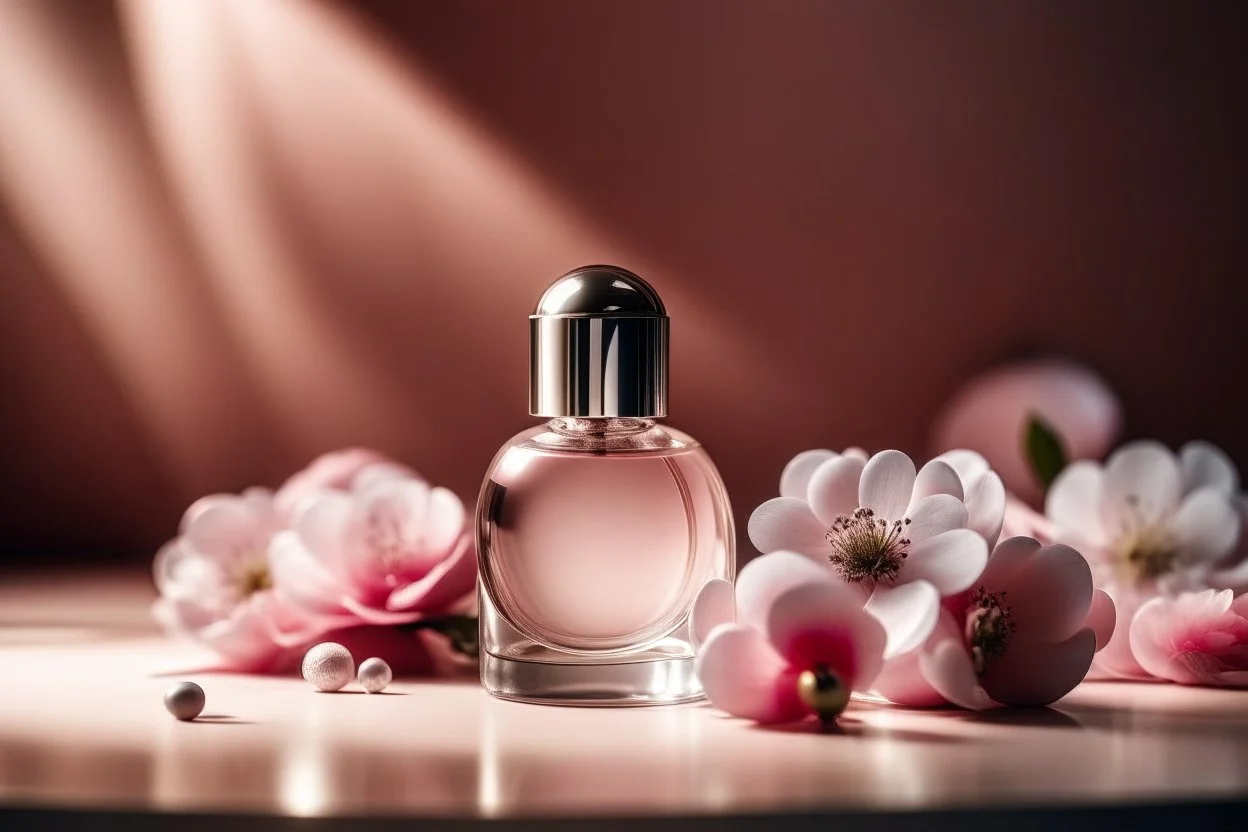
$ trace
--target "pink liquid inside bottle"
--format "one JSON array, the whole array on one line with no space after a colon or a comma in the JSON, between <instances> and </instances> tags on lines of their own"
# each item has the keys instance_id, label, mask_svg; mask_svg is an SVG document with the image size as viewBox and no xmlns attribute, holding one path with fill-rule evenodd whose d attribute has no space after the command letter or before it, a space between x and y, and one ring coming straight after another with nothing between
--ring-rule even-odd
<instances>
[{"instance_id":1,"label":"pink liquid inside bottle","mask_svg":"<svg viewBox=\"0 0 1248 832\"><path fill-rule=\"evenodd\" d=\"M695 597L707 579L732 577L734 546L731 512L722 482L708 455L692 437L654 422L666 412L666 316L653 290L633 274L611 267L591 267L568 274L548 290L533 317L534 382L531 411L552 421L519 434L499 451L486 477L476 513L481 574L482 680L496 696L537 702L602 705L664 704L698 698L702 692L693 673L686 619Z\"/></svg>"}]
</instances>

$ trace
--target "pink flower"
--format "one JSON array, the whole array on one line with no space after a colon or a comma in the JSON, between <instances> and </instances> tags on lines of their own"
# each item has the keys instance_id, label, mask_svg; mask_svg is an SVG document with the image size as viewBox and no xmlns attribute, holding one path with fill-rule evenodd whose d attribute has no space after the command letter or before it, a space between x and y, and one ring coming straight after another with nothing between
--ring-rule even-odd
<instances>
[{"instance_id":1,"label":"pink flower","mask_svg":"<svg viewBox=\"0 0 1248 832\"><path fill-rule=\"evenodd\" d=\"M787 466L781 478L781 496L762 504L751 516L748 527L750 539L761 552L797 551L828 567L836 577L858 590L866 601L866 610L880 620L888 635L888 658L922 645L937 624L941 597L965 591L981 573L1001 528L1006 495L1000 481L978 454L956 451L928 463L918 473L909 457L898 451L883 451L868 459L856 453L840 455L824 450L802 453Z\"/></svg>"},{"instance_id":2,"label":"pink flower","mask_svg":"<svg viewBox=\"0 0 1248 832\"><path fill-rule=\"evenodd\" d=\"M782 551L760 556L743 568L735 588L725 580L712 580L702 590L691 614L691 636L699 649L694 667L711 703L727 713L765 723L795 721L814 713L827 722L845 708L851 691L869 688L881 665L886 636L879 623L862 609L861 598L821 566L800 554Z\"/></svg>"},{"instance_id":3,"label":"pink flower","mask_svg":"<svg viewBox=\"0 0 1248 832\"><path fill-rule=\"evenodd\" d=\"M409 623L430 615L454 611L475 587L476 563L470 524L461 500L445 488L432 488L420 478L392 474L368 478L371 469L362 469L353 491L325 490L311 492L302 499L292 519L292 529L276 534L270 549L274 581L291 600L317 619L323 629L361 623L384 625Z\"/></svg>"},{"instance_id":4,"label":"pink flower","mask_svg":"<svg viewBox=\"0 0 1248 832\"><path fill-rule=\"evenodd\" d=\"M153 615L169 630L194 639L219 654L231 669L246 671L271 671L284 662L284 650L276 641L297 642L312 633L308 618L275 589L268 544L282 525L269 490L255 488L238 495L214 495L197 500L184 514L179 536L160 549L153 566L155 581L161 597L154 606Z\"/></svg>"},{"instance_id":5,"label":"pink flower","mask_svg":"<svg viewBox=\"0 0 1248 832\"><path fill-rule=\"evenodd\" d=\"M1184 592L1173 598L1157 597L1142 605L1133 620L1129 635L1132 651L1142 667L1154 676L1182 684L1220 686L1248 687L1248 596L1233 597L1231 590L1207 590L1199 592Z\"/></svg>"},{"instance_id":6,"label":"pink flower","mask_svg":"<svg viewBox=\"0 0 1248 832\"><path fill-rule=\"evenodd\" d=\"M376 451L363 448L353 448L326 453L316 458L307 467L288 478L275 494L274 501L278 512L285 517L291 517L305 498L323 490L352 490L358 478L366 471L371 471L370 476L386 475L390 474L413 477L414 473Z\"/></svg>"},{"instance_id":7,"label":"pink flower","mask_svg":"<svg viewBox=\"0 0 1248 832\"><path fill-rule=\"evenodd\" d=\"M1088 558L1098 585L1114 599L1118 618L1117 635L1094 660L1095 678L1147 679L1150 675L1134 655L1128 632L1137 610L1153 597L1200 589L1222 582L1227 586L1234 582L1234 571L1218 572L1240 537L1242 523L1237 471L1223 452L1205 442L1187 443L1177 455L1155 441L1136 441L1116 450L1104 465L1084 460L1068 466L1055 480L1045 503L1055 539L1074 545Z\"/></svg>"},{"instance_id":8,"label":"pink flower","mask_svg":"<svg viewBox=\"0 0 1248 832\"><path fill-rule=\"evenodd\" d=\"M1059 435L1069 459L1102 458L1118 436L1121 424L1121 404L1103 379L1086 368L1068 361L1046 360L1013 364L987 372L971 380L953 396L936 422L932 440L934 448L965 447L980 452L1002 478L1008 489L1028 501L1040 501L1042 490L1024 454L1024 433L1029 419L1039 417Z\"/></svg>"},{"instance_id":9,"label":"pink flower","mask_svg":"<svg viewBox=\"0 0 1248 832\"><path fill-rule=\"evenodd\" d=\"M1094 589L1088 564L1077 551L1062 545L1044 546L1029 538L1016 537L999 543L972 590L946 600L938 626L929 640L918 650L889 662L875 683L877 693L899 704L927 706L950 702L975 711L1004 705L1017 706L1047 705L1065 695L1086 676L1095 651L1109 641L1114 625L1113 603L1105 593Z\"/></svg>"}]
</instances>

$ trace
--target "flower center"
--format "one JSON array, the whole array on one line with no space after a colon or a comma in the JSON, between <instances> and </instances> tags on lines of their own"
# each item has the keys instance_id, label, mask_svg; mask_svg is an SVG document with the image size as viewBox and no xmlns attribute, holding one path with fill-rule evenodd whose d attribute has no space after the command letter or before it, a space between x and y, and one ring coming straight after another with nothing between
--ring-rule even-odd
<instances>
[{"instance_id":1,"label":"flower center","mask_svg":"<svg viewBox=\"0 0 1248 832\"><path fill-rule=\"evenodd\" d=\"M825 536L833 551L828 557L847 582L891 582L897 577L903 561L908 555L909 540L903 537L903 529L912 522L908 519L890 522L875 517L872 509L859 507L849 516L839 515Z\"/></svg>"},{"instance_id":2,"label":"flower center","mask_svg":"<svg viewBox=\"0 0 1248 832\"><path fill-rule=\"evenodd\" d=\"M262 560L245 568L239 577L239 590L243 598L248 598L255 593L272 588L272 579L267 565Z\"/></svg>"},{"instance_id":3,"label":"flower center","mask_svg":"<svg viewBox=\"0 0 1248 832\"><path fill-rule=\"evenodd\" d=\"M977 674L982 675L989 664L1004 655L1015 629L1010 607L1005 604L1005 592L990 594L982 584L972 595L967 616L965 634L971 649L972 660Z\"/></svg>"},{"instance_id":4,"label":"flower center","mask_svg":"<svg viewBox=\"0 0 1248 832\"><path fill-rule=\"evenodd\" d=\"M1115 547L1120 562L1138 582L1153 580L1172 570L1179 553L1176 543L1164 526L1146 520L1138 509L1139 499L1133 495L1126 499L1131 510L1123 524L1122 534Z\"/></svg>"}]
</instances>

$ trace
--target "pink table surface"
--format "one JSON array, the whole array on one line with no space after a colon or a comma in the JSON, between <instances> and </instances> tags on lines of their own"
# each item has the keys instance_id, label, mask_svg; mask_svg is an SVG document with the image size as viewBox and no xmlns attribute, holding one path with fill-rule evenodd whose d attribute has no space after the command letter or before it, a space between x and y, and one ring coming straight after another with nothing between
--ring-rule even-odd
<instances>
[{"instance_id":1,"label":"pink table surface","mask_svg":"<svg viewBox=\"0 0 1248 832\"><path fill-rule=\"evenodd\" d=\"M147 617L152 591L143 576L81 573L56 577L0 577L0 806L135 812L246 813L265 816L498 818L539 816L772 814L1135 805L1198 802L1242 803L1248 795L1248 692L1183 688L1169 685L1085 683L1051 710L1015 711L976 716L954 711L917 711L865 704L852 705L840 735L820 735L811 723L770 731L721 716L707 705L615 710L540 707L493 700L472 681L399 679L385 696L317 693L300 679L218 674L161 676L172 668L194 666L205 654L159 635ZM162 693L177 678L192 678L206 689L210 719L179 724L162 709Z\"/></svg>"}]
</instances>

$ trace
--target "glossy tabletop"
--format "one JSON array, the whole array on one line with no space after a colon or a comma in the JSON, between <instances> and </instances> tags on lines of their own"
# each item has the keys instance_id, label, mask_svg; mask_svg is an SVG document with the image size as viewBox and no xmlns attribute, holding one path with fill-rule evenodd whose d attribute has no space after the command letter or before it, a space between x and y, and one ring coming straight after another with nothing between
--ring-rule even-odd
<instances>
[{"instance_id":1,"label":"glossy tabletop","mask_svg":"<svg viewBox=\"0 0 1248 832\"><path fill-rule=\"evenodd\" d=\"M821 734L812 723L767 730L721 716L705 704L649 709L578 709L535 706L492 700L472 681L400 679L383 695L317 693L300 679L177 672L203 662L205 654L159 635L147 617L152 592L142 575L80 574L56 578L0 577L0 806L103 811L234 813L269 816L484 818L619 815L725 816L1027 807L1081 807L1187 803L1242 804L1248 794L1248 693L1162 685L1086 683L1051 709L972 714L853 704L839 733ZM161 706L164 689L182 677L199 682L207 692L206 716L191 723L176 723Z\"/></svg>"}]
</instances>

